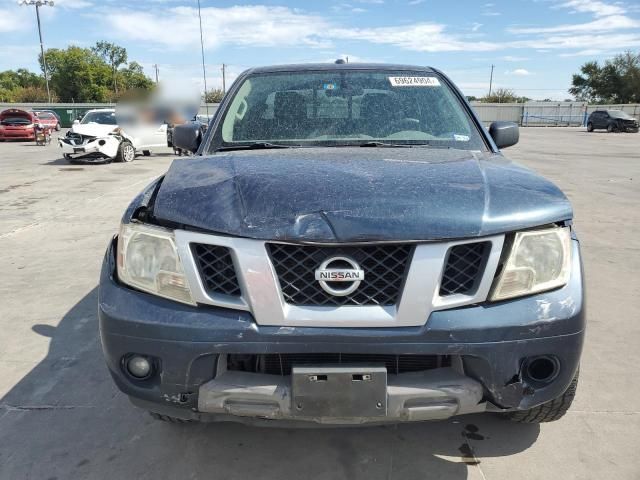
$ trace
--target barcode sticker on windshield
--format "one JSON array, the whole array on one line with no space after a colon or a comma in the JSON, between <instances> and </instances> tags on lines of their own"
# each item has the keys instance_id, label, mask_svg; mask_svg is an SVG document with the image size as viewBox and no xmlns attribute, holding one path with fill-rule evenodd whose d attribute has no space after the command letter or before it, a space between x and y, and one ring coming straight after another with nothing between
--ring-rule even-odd
<instances>
[{"instance_id":1,"label":"barcode sticker on windshield","mask_svg":"<svg viewBox=\"0 0 640 480\"><path fill-rule=\"evenodd\" d=\"M424 87L433 87L440 86L439 80L435 77L395 76L393 77L389 77L389 80L392 86L403 87L407 86Z\"/></svg>"}]
</instances>

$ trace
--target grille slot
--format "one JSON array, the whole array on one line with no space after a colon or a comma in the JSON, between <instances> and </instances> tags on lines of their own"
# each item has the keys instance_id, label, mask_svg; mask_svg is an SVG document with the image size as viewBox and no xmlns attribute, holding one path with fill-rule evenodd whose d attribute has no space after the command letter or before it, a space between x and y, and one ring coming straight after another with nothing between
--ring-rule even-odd
<instances>
[{"instance_id":1,"label":"grille slot","mask_svg":"<svg viewBox=\"0 0 640 480\"><path fill-rule=\"evenodd\" d=\"M457 294L472 294L476 290L481 278L491 246L491 242L479 242L467 244L457 245L449 250L440 288L440 296L445 296Z\"/></svg>"},{"instance_id":2,"label":"grille slot","mask_svg":"<svg viewBox=\"0 0 640 480\"><path fill-rule=\"evenodd\" d=\"M229 248L214 245L202 244L192 244L191 246L201 278L206 290L210 293L220 294L237 297L241 295L241 291L230 250Z\"/></svg>"},{"instance_id":3,"label":"grille slot","mask_svg":"<svg viewBox=\"0 0 640 480\"><path fill-rule=\"evenodd\" d=\"M355 354L333 353L295 353L291 354L229 354L227 364L229 370L252 372L286 376L291 374L292 367L310 365L318 366L323 365L358 364L384 364L389 374L416 372L451 366L451 357L438 355L417 355L407 354L403 355L385 354Z\"/></svg>"},{"instance_id":4,"label":"grille slot","mask_svg":"<svg viewBox=\"0 0 640 480\"><path fill-rule=\"evenodd\" d=\"M283 297L287 303L295 305L327 305L331 306L354 305L396 305L399 299L413 250L412 245L377 245L330 247L268 243L267 247L277 274ZM344 296L335 296L323 291L315 277L315 271L324 260L334 256L347 256L356 261L365 273L365 278L357 289L352 294Z\"/></svg>"}]
</instances>

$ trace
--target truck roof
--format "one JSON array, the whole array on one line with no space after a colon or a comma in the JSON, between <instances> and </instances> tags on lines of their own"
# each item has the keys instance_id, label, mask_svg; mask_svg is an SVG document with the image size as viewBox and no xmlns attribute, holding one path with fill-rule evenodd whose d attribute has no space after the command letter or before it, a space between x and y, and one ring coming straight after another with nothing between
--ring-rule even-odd
<instances>
[{"instance_id":1,"label":"truck roof","mask_svg":"<svg viewBox=\"0 0 640 480\"><path fill-rule=\"evenodd\" d=\"M299 71L329 71L352 70L387 70L391 71L404 70L430 72L435 72L431 67L400 64L372 63L310 63L306 64L294 64L278 65L259 67L248 69L245 74L260 73L290 72Z\"/></svg>"}]
</instances>

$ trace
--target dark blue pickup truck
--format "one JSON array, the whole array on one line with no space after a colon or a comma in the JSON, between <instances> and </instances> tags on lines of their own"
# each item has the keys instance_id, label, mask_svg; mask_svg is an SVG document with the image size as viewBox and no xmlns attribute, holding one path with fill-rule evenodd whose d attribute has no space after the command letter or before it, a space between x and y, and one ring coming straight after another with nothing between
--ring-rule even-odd
<instances>
[{"instance_id":1,"label":"dark blue pickup truck","mask_svg":"<svg viewBox=\"0 0 640 480\"><path fill-rule=\"evenodd\" d=\"M175 128L173 143L197 155L174 161L167 173L138 194L124 214L120 230L107 249L101 276L99 300L100 333L107 365L118 387L136 404L160 419L176 421L314 422L328 424L357 424L430 420L477 412L496 412L522 423L557 420L567 411L575 394L585 326L583 273L570 202L555 185L531 171L506 159L499 150L518 142L518 126L497 121L486 131L454 83L436 69L411 66L336 63L255 68L242 74L225 97L204 136L190 124Z\"/></svg>"}]
</instances>

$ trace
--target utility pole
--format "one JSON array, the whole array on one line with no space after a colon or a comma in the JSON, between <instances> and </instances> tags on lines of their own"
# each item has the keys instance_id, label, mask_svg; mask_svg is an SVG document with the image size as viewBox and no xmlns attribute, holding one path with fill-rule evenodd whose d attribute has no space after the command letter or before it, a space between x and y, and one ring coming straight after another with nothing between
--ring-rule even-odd
<instances>
[{"instance_id":1,"label":"utility pole","mask_svg":"<svg viewBox=\"0 0 640 480\"><path fill-rule=\"evenodd\" d=\"M54 6L54 1L50 0L21 0L20 5L34 5L36 8L36 12L37 22L40 44L42 58L43 64L43 69L45 78L48 100L49 103L51 103L51 96L50 92L48 74L46 61L43 44L40 19L39 12L39 7L44 6Z\"/></svg>"},{"instance_id":2,"label":"utility pole","mask_svg":"<svg viewBox=\"0 0 640 480\"><path fill-rule=\"evenodd\" d=\"M204 46L202 24L201 9L200 0L198 0L198 12L199 16L200 36L201 43L202 63L203 74L204 88L204 100L206 108L206 112L207 116L209 115L207 99L206 97L207 91L206 74L205 63Z\"/></svg>"},{"instance_id":3,"label":"utility pole","mask_svg":"<svg viewBox=\"0 0 640 480\"><path fill-rule=\"evenodd\" d=\"M222 86L223 94L227 93L226 92L226 85L225 64L223 63L221 68L222 74Z\"/></svg>"},{"instance_id":4,"label":"utility pole","mask_svg":"<svg viewBox=\"0 0 640 480\"><path fill-rule=\"evenodd\" d=\"M155 70L155 79L157 85L159 81L159 71L158 64L154 64L153 66Z\"/></svg>"},{"instance_id":5,"label":"utility pole","mask_svg":"<svg viewBox=\"0 0 640 480\"><path fill-rule=\"evenodd\" d=\"M492 90L492 84L494 68L494 66L492 63L491 68L490 80L489 91L489 96L491 96Z\"/></svg>"}]
</instances>

